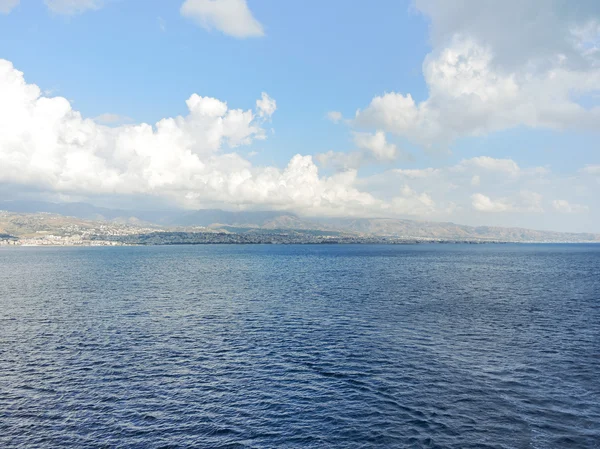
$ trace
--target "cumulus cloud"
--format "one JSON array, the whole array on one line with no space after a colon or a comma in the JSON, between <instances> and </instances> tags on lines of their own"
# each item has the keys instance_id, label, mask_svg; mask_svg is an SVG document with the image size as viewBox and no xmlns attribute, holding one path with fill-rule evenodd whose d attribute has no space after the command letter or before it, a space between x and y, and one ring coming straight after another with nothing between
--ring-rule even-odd
<instances>
[{"instance_id":1,"label":"cumulus cloud","mask_svg":"<svg viewBox=\"0 0 600 449\"><path fill-rule=\"evenodd\" d=\"M392 198L391 207L397 212L405 215L426 216L433 214L436 210L434 201L429 194L424 192L418 193L407 185L404 185L401 189L399 195Z\"/></svg>"},{"instance_id":2,"label":"cumulus cloud","mask_svg":"<svg viewBox=\"0 0 600 449\"><path fill-rule=\"evenodd\" d=\"M338 171L345 171L359 168L365 161L365 155L361 152L357 151L347 152L339 152L329 151L324 153L320 153L316 155L317 161L323 166L332 168Z\"/></svg>"},{"instance_id":3,"label":"cumulus cloud","mask_svg":"<svg viewBox=\"0 0 600 449\"><path fill-rule=\"evenodd\" d=\"M276 101L272 98L266 93L262 91L261 99L257 100L256 103L257 109L259 116L265 118L269 118L273 115L277 108Z\"/></svg>"},{"instance_id":4,"label":"cumulus cloud","mask_svg":"<svg viewBox=\"0 0 600 449\"><path fill-rule=\"evenodd\" d=\"M0 13L5 14L7 14L13 10L20 2L20 0L0 0Z\"/></svg>"},{"instance_id":5,"label":"cumulus cloud","mask_svg":"<svg viewBox=\"0 0 600 449\"><path fill-rule=\"evenodd\" d=\"M435 206L428 212L428 216L440 219L449 219L452 215L458 220L469 220L473 218L467 211L495 212L494 216L510 216L529 217L542 214L550 203L544 201L545 196L552 196L561 191L570 190L572 194L574 189L566 187L573 180L564 178L540 167L521 167L511 159L500 159L488 157L473 157L449 166L408 169L392 169L385 172L365 178L360 182L359 186L373 193L378 197L392 201L395 186L408 186L421 195L426 193ZM494 222L493 217L488 216L487 220Z\"/></svg>"},{"instance_id":6,"label":"cumulus cloud","mask_svg":"<svg viewBox=\"0 0 600 449\"><path fill-rule=\"evenodd\" d=\"M264 35L263 25L254 18L247 4L246 0L186 0L181 7L180 11L182 15L193 20L207 30L216 29L228 35L238 38L259 37Z\"/></svg>"},{"instance_id":7,"label":"cumulus cloud","mask_svg":"<svg viewBox=\"0 0 600 449\"><path fill-rule=\"evenodd\" d=\"M392 172L394 173L410 179L429 179L433 177L437 176L441 173L441 169L428 168L423 169L393 169Z\"/></svg>"},{"instance_id":8,"label":"cumulus cloud","mask_svg":"<svg viewBox=\"0 0 600 449\"><path fill-rule=\"evenodd\" d=\"M563 55L566 62L574 67L580 67L587 64L581 53L581 44L589 39L589 35L600 16L600 4L595 0L578 0L575 5L572 0L504 0L500 2L493 0L463 0L452 2L441 0L414 0L415 7L430 19L430 35L433 46L437 48L447 45L459 32L465 35L474 37L483 45L494 49L497 64L510 69L527 64L532 60L543 61L550 61L558 55Z\"/></svg>"},{"instance_id":9,"label":"cumulus cloud","mask_svg":"<svg viewBox=\"0 0 600 449\"><path fill-rule=\"evenodd\" d=\"M503 212L511 210L514 207L504 199L493 200L489 197L480 193L472 194L472 205L475 210L485 212Z\"/></svg>"},{"instance_id":10,"label":"cumulus cloud","mask_svg":"<svg viewBox=\"0 0 600 449\"><path fill-rule=\"evenodd\" d=\"M521 210L526 212L539 213L544 213L543 201L543 197L540 193L526 190L522 190L519 195L521 205Z\"/></svg>"},{"instance_id":11,"label":"cumulus cloud","mask_svg":"<svg viewBox=\"0 0 600 449\"><path fill-rule=\"evenodd\" d=\"M338 123L342 120L342 116L341 112L337 111L331 111L326 114L327 119L334 123Z\"/></svg>"},{"instance_id":12,"label":"cumulus cloud","mask_svg":"<svg viewBox=\"0 0 600 449\"><path fill-rule=\"evenodd\" d=\"M558 129L576 129L597 130L600 123L600 107L585 107L577 102L577 98L597 92L600 82L600 54L597 50L600 37L600 3L586 0L575 9L570 2L556 0L523 2L515 0L506 2L463 0L457 4L436 0L416 0L416 7L430 17L433 50L424 60L423 73L428 89L428 98L417 102L410 93L390 92L374 97L367 107L356 112L354 126L381 129L403 137L427 149L443 149L460 137L481 135L518 126Z\"/></svg>"},{"instance_id":13,"label":"cumulus cloud","mask_svg":"<svg viewBox=\"0 0 600 449\"><path fill-rule=\"evenodd\" d=\"M521 171L521 170L517 163L511 159L504 159L494 158L487 156L479 156L481 157L476 157L466 160L464 160L455 168L460 169L464 169L469 167L482 170L502 173L511 176L517 176Z\"/></svg>"},{"instance_id":14,"label":"cumulus cloud","mask_svg":"<svg viewBox=\"0 0 600 449\"><path fill-rule=\"evenodd\" d=\"M26 83L22 74L6 60L0 60L0 149L0 182L31 186L59 193L141 195L152 195L168 199L186 207L198 207L213 204L247 207L259 206L326 214L355 214L370 210L381 210L384 204L369 194L355 189L356 171L349 171L329 177L321 177L311 156L296 155L283 170L273 167L257 167L231 150L266 137L261 122L275 110L275 101L265 93L257 104L257 111L232 109L224 101L192 94L187 101L188 115L161 119L153 126L144 123L109 127L85 118L63 97L44 97L38 86Z\"/></svg>"},{"instance_id":15,"label":"cumulus cloud","mask_svg":"<svg viewBox=\"0 0 600 449\"><path fill-rule=\"evenodd\" d=\"M378 160L386 160L390 161L395 159L397 156L398 150L395 144L388 143L384 131L378 131L374 134L358 132L354 132L354 143L358 148L366 151Z\"/></svg>"},{"instance_id":16,"label":"cumulus cloud","mask_svg":"<svg viewBox=\"0 0 600 449\"><path fill-rule=\"evenodd\" d=\"M525 177L530 179L541 177L550 173L548 169L544 167L538 166L522 168L512 159L500 158L494 158L487 156L479 156L468 159L464 159L454 165L443 168L403 169L393 169L389 171L406 178L419 179L429 179L442 177L451 178L455 180L461 179L464 181L470 181L470 185L474 186L478 186L484 181L493 180L495 183L501 181L507 183L514 182L520 177Z\"/></svg>"},{"instance_id":17,"label":"cumulus cloud","mask_svg":"<svg viewBox=\"0 0 600 449\"><path fill-rule=\"evenodd\" d=\"M97 123L109 125L115 125L134 122L132 121L134 120L129 117L118 114L110 113L105 113L93 118Z\"/></svg>"},{"instance_id":18,"label":"cumulus cloud","mask_svg":"<svg viewBox=\"0 0 600 449\"><path fill-rule=\"evenodd\" d=\"M471 38L457 37L450 45L439 52L428 56L424 64L424 75L429 88L429 98L418 103L410 95L394 92L375 97L367 108L358 111L354 120L358 126L380 127L428 148L444 146L463 136L481 135L521 125L557 129L595 129L600 121L600 107L586 109L572 98L573 92L587 93L595 91L600 83L600 68L593 68L583 71L571 70L558 64L551 70L540 73L533 73L524 68L520 71L505 72L492 67L493 51L482 46Z\"/></svg>"},{"instance_id":19,"label":"cumulus cloud","mask_svg":"<svg viewBox=\"0 0 600 449\"><path fill-rule=\"evenodd\" d=\"M384 131L377 131L376 133L354 132L353 135L354 144L358 150L349 152L337 152L331 151L324 153L317 154L317 159L323 166L327 166L339 170L356 169L363 165L374 162L390 162L395 160L402 156L407 160L411 159L410 155L399 150L396 145L388 142Z\"/></svg>"},{"instance_id":20,"label":"cumulus cloud","mask_svg":"<svg viewBox=\"0 0 600 449\"><path fill-rule=\"evenodd\" d=\"M588 211L589 207L585 205L579 204L570 204L569 201L562 199L558 200L554 200L552 203L553 207L557 212L564 213L583 213Z\"/></svg>"},{"instance_id":21,"label":"cumulus cloud","mask_svg":"<svg viewBox=\"0 0 600 449\"><path fill-rule=\"evenodd\" d=\"M582 174L583 173L593 175L600 175L600 165L587 165L582 169L580 170Z\"/></svg>"},{"instance_id":22,"label":"cumulus cloud","mask_svg":"<svg viewBox=\"0 0 600 449\"><path fill-rule=\"evenodd\" d=\"M106 198L135 197L151 202L155 199L188 208L210 207L288 210L307 215L354 216L405 216L470 223L482 216L485 224L538 226L547 222L546 215L551 213L553 228L573 229L567 212L579 212L596 210L597 177L553 173L543 167L523 167L513 160L484 156L465 159L450 166L393 169L367 177L359 177L357 168L369 157L371 161L384 160L399 150L387 141L384 133L366 133L355 136L358 150L348 153L326 153L316 156L319 163L337 164L340 170L331 176L322 175L312 156L297 154L283 168L254 165L239 153L253 155L255 148L244 147L267 137L263 126L276 109L276 102L265 93L256 103L255 109L236 109L218 99L193 94L187 99L187 114L161 119L155 124L112 123L108 127L98 118L84 118L65 98L45 96L38 86L26 82L22 74L7 61L0 60L0 158L0 187L5 191L12 186L78 199L100 195ZM591 214L582 214L580 222L589 229L596 223ZM593 174L597 166L587 166L582 171ZM539 215L539 221L518 221ZM104 121L112 122L116 117L105 114ZM495 213L473 215L472 211ZM555 202L544 198L562 198Z\"/></svg>"},{"instance_id":23,"label":"cumulus cloud","mask_svg":"<svg viewBox=\"0 0 600 449\"><path fill-rule=\"evenodd\" d=\"M96 10L102 7L104 3L104 0L43 0L51 12L63 15L74 15L82 13L88 10Z\"/></svg>"}]
</instances>

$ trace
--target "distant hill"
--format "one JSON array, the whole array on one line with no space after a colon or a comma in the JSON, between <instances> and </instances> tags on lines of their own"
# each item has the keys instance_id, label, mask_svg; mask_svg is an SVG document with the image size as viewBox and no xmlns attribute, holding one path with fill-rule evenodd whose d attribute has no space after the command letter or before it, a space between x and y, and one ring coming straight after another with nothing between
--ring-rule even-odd
<instances>
[{"instance_id":1,"label":"distant hill","mask_svg":"<svg viewBox=\"0 0 600 449\"><path fill-rule=\"evenodd\" d=\"M0 201L0 210L19 213L48 213L73 217L86 220L91 220L114 221L126 223L134 223L139 222L160 224L171 219L174 215L181 215L183 211L131 211L120 209L114 209L98 207L90 204L81 202L61 203L16 200L14 201Z\"/></svg>"},{"instance_id":2,"label":"distant hill","mask_svg":"<svg viewBox=\"0 0 600 449\"><path fill-rule=\"evenodd\" d=\"M404 239L461 241L550 242L600 242L600 234L582 233L569 233L500 227L483 226L475 227L446 222L431 222L401 219L383 218L348 218L306 219L289 212L273 211L226 211L218 209L208 209L192 211L175 210L167 211L137 211L102 208L85 203L60 203L20 201L0 201L0 210L21 213L48 213L88 220L101 221L138 226L159 226L163 228L188 228L201 227L241 234L259 230L272 231L292 230L297 231L326 231L330 234L338 232L360 236L380 236Z\"/></svg>"},{"instance_id":3,"label":"distant hill","mask_svg":"<svg viewBox=\"0 0 600 449\"><path fill-rule=\"evenodd\" d=\"M298 228L304 228L307 224L295 215L287 212L267 211L245 211L235 212L216 209L205 209L200 210L176 214L172 216L166 224L177 226L206 226L204 227L223 225L242 227L259 228L285 228L289 229Z\"/></svg>"},{"instance_id":4,"label":"distant hill","mask_svg":"<svg viewBox=\"0 0 600 449\"><path fill-rule=\"evenodd\" d=\"M146 211L103 208L80 202L66 203L57 203L37 201L0 201L0 210L18 213L48 213L74 217L86 220L98 220L134 224L153 224L163 226L177 226L186 227L201 226L205 227L223 225L242 227L264 227L270 229L279 228L296 229L313 229L318 224L307 222L298 218L294 213L273 211L226 211L218 209L206 209L193 211L181 210Z\"/></svg>"},{"instance_id":5,"label":"distant hill","mask_svg":"<svg viewBox=\"0 0 600 449\"><path fill-rule=\"evenodd\" d=\"M329 225L339 229L373 235L423 239L446 239L457 240L461 239L476 240L495 240L511 242L520 242L533 241L537 242L548 241L560 242L565 241L600 241L600 234L584 233L571 233L533 230L521 228L516 228L485 226L474 227L447 222L431 222L401 219L381 218L364 218L358 219L339 218L326 220Z\"/></svg>"}]
</instances>

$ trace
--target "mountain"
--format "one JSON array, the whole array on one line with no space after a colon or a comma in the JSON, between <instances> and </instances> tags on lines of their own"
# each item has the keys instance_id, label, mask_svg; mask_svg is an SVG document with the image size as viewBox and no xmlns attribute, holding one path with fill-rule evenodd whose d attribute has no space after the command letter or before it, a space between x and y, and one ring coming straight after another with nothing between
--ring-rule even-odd
<instances>
[{"instance_id":1,"label":"mountain","mask_svg":"<svg viewBox=\"0 0 600 449\"><path fill-rule=\"evenodd\" d=\"M131 211L120 209L114 209L99 207L86 203L80 202L58 203L39 201L9 200L7 201L0 201L0 210L18 213L47 213L73 217L86 220L92 220L113 221L125 223L154 223L158 224L170 220L173 216L182 214L180 210L174 211Z\"/></svg>"},{"instance_id":2,"label":"mountain","mask_svg":"<svg viewBox=\"0 0 600 449\"><path fill-rule=\"evenodd\" d=\"M314 229L317 224L302 220L293 213L272 211L226 211L218 209L206 209L193 211L179 210L145 211L103 208L80 202L66 203L57 203L38 201L24 201L0 201L0 210L18 213L47 213L73 217L86 220L98 220L121 223L189 227L200 226L205 227L222 225L254 228L263 227L269 229L283 228L290 229Z\"/></svg>"},{"instance_id":3,"label":"mountain","mask_svg":"<svg viewBox=\"0 0 600 449\"><path fill-rule=\"evenodd\" d=\"M586 233L571 233L548 231L542 231L519 228L484 226L475 227L446 222L430 222L401 219L379 218L364 218L358 219L338 218L325 220L330 226L350 232L356 232L364 234L405 238L451 240L489 240L513 242L570 241L600 241L600 234Z\"/></svg>"},{"instance_id":4,"label":"mountain","mask_svg":"<svg viewBox=\"0 0 600 449\"><path fill-rule=\"evenodd\" d=\"M381 238L362 238L333 231L270 229L258 227L245 228L224 226L212 228L195 226L191 228L181 227L168 228L150 227L113 222L83 219L48 213L20 213L0 211L0 246L14 245L33 246L100 246L145 245L216 244L253 244L328 243L382 243ZM272 217L260 216L261 221Z\"/></svg>"},{"instance_id":5,"label":"mountain","mask_svg":"<svg viewBox=\"0 0 600 449\"><path fill-rule=\"evenodd\" d=\"M171 230L184 228L186 231L197 232L196 227L203 227L207 230L241 234L252 232L271 233L287 231L310 232L325 232L330 235L343 233L360 237L376 236L404 240L479 241L532 242L600 242L600 234L584 233L569 233L500 227L484 226L475 227L446 222L429 222L403 219L381 218L320 218L306 219L289 212L271 211L226 211L218 209L210 209L191 211L174 210L166 211L130 211L118 209L101 208L85 203L61 203L14 201L0 201L0 209L12 212L33 214L42 212L88 220L147 227L158 226Z\"/></svg>"},{"instance_id":6,"label":"mountain","mask_svg":"<svg viewBox=\"0 0 600 449\"><path fill-rule=\"evenodd\" d=\"M272 229L276 228L299 229L304 229L308 224L293 214L285 212L269 211L247 211L235 212L216 209L206 209L177 214L171 217L169 221L162 223L174 226L194 226L217 227L221 225L250 228L263 228Z\"/></svg>"}]
</instances>

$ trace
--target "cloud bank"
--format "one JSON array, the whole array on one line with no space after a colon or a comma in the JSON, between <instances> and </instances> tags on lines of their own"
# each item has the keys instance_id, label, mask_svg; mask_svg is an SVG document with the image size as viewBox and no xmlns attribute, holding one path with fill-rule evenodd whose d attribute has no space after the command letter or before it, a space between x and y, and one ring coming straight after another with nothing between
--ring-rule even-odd
<instances>
[{"instance_id":1,"label":"cloud bank","mask_svg":"<svg viewBox=\"0 0 600 449\"><path fill-rule=\"evenodd\" d=\"M284 170L272 167L256 167L232 150L267 137L262 125L276 110L276 102L264 92L256 104L256 110L231 109L224 101L192 94L187 101L188 115L161 119L154 127L146 123L113 127L105 126L94 120L85 118L63 97L45 97L38 86L26 83L23 75L9 61L0 60L0 160L0 182L31 186L57 192L86 194L154 195L167 198L185 207L200 207L211 204L269 207L310 211L346 213L380 204L370 195L359 191L352 186L357 172L349 172L326 178L320 176L311 156L295 155Z\"/></svg>"},{"instance_id":2,"label":"cloud bank","mask_svg":"<svg viewBox=\"0 0 600 449\"><path fill-rule=\"evenodd\" d=\"M263 91L254 110L234 109L222 100L193 94L187 99L187 115L161 119L155 124L119 124L120 117L108 113L94 119L83 117L65 98L44 96L38 86L26 82L23 74L8 61L0 60L0 163L0 185L51 193L62 196L147 197L169 202L187 208L222 207L233 209L269 209L288 210L307 215L352 216L401 216L473 223L474 214L482 214L481 222L502 216L509 220L535 216L563 216L575 214L589 217L600 178L596 165L581 167L579 176L553 174L546 166L522 168L513 160L481 156L463 160L449 167L410 169L400 168L361 178L356 168L365 157L384 162L397 157L399 149L387 141L383 132L353 134L357 152L318 155L319 160L347 164L330 176L321 175L311 155L296 154L284 168L254 165L238 153L241 148L267 138L263 126L277 110L277 102Z\"/></svg>"},{"instance_id":3,"label":"cloud bank","mask_svg":"<svg viewBox=\"0 0 600 449\"><path fill-rule=\"evenodd\" d=\"M462 0L458 2L447 2L440 0L415 0L415 7L429 18L433 50L424 60L423 73L428 90L428 97L419 102L410 93L390 92L375 96L367 107L358 110L354 118L354 127L380 129L406 139L426 149L444 150L456 140L465 136L477 136L518 126L564 130L597 130L600 123L600 105L584 106L577 100L600 90L600 2L581 0L575 8L571 2L555 0L510 1L500 2L489 0Z\"/></svg>"}]
</instances>

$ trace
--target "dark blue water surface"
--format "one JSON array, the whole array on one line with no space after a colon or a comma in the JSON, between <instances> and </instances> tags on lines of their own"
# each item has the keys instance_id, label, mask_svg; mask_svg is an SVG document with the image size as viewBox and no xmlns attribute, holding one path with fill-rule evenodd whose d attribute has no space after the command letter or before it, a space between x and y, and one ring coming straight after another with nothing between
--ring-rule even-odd
<instances>
[{"instance_id":1,"label":"dark blue water surface","mask_svg":"<svg viewBox=\"0 0 600 449\"><path fill-rule=\"evenodd\" d=\"M180 447L291 447L600 448L600 245L275 246L270 245L94 248L0 248L0 448L131 447L139 448Z\"/></svg>"}]
</instances>

